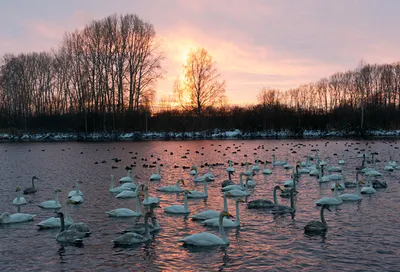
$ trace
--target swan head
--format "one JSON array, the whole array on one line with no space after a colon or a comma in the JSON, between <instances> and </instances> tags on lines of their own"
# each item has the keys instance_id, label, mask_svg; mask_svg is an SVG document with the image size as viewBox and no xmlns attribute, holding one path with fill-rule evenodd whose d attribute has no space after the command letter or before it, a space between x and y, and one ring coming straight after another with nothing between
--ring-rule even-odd
<instances>
[{"instance_id":1,"label":"swan head","mask_svg":"<svg viewBox=\"0 0 400 272\"><path fill-rule=\"evenodd\" d=\"M57 193L62 191L59 189L55 189L54 192L58 192Z\"/></svg>"},{"instance_id":2,"label":"swan head","mask_svg":"<svg viewBox=\"0 0 400 272\"><path fill-rule=\"evenodd\" d=\"M191 168L191 170L196 170L197 172L197 168L194 164Z\"/></svg>"},{"instance_id":3,"label":"swan head","mask_svg":"<svg viewBox=\"0 0 400 272\"><path fill-rule=\"evenodd\" d=\"M230 214L230 213L226 211L222 211L220 214L220 217L234 218L234 216Z\"/></svg>"},{"instance_id":4,"label":"swan head","mask_svg":"<svg viewBox=\"0 0 400 272\"><path fill-rule=\"evenodd\" d=\"M21 190L19 186L16 187L16 192L19 192Z\"/></svg>"},{"instance_id":5,"label":"swan head","mask_svg":"<svg viewBox=\"0 0 400 272\"><path fill-rule=\"evenodd\" d=\"M277 184L274 188L274 190L278 190L283 191L282 188L278 185Z\"/></svg>"},{"instance_id":6,"label":"swan head","mask_svg":"<svg viewBox=\"0 0 400 272\"><path fill-rule=\"evenodd\" d=\"M244 203L246 202L242 199L237 199L236 202L243 203Z\"/></svg>"},{"instance_id":7,"label":"swan head","mask_svg":"<svg viewBox=\"0 0 400 272\"><path fill-rule=\"evenodd\" d=\"M180 183L184 186L185 186L184 179L180 179L176 182Z\"/></svg>"},{"instance_id":8,"label":"swan head","mask_svg":"<svg viewBox=\"0 0 400 272\"><path fill-rule=\"evenodd\" d=\"M324 208L327 210L331 212L330 208L328 204L325 204L321 207Z\"/></svg>"},{"instance_id":9,"label":"swan head","mask_svg":"<svg viewBox=\"0 0 400 272\"><path fill-rule=\"evenodd\" d=\"M61 212L57 212L56 216L54 217L59 218L63 218L64 216L65 215Z\"/></svg>"},{"instance_id":10,"label":"swan head","mask_svg":"<svg viewBox=\"0 0 400 272\"><path fill-rule=\"evenodd\" d=\"M36 180L34 179L38 180L40 179L35 176L34 177L33 175L32 180Z\"/></svg>"},{"instance_id":11,"label":"swan head","mask_svg":"<svg viewBox=\"0 0 400 272\"><path fill-rule=\"evenodd\" d=\"M74 202L70 199L68 199L66 203L67 205L74 204Z\"/></svg>"},{"instance_id":12,"label":"swan head","mask_svg":"<svg viewBox=\"0 0 400 272\"><path fill-rule=\"evenodd\" d=\"M190 191L186 189L185 191L184 189L184 194L191 194L191 192Z\"/></svg>"}]
</instances>

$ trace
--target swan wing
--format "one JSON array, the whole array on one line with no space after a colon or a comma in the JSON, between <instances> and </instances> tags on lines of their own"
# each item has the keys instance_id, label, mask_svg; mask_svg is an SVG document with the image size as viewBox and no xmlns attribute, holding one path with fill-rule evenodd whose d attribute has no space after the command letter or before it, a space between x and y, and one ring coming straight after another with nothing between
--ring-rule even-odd
<instances>
[{"instance_id":1,"label":"swan wing","mask_svg":"<svg viewBox=\"0 0 400 272\"><path fill-rule=\"evenodd\" d=\"M201 212L190 217L194 220L205 220L214 218L218 218L220 214L220 212L215 210L208 210Z\"/></svg>"},{"instance_id":2,"label":"swan wing","mask_svg":"<svg viewBox=\"0 0 400 272\"><path fill-rule=\"evenodd\" d=\"M116 238L113 242L115 245L128 245L140 243L144 241L145 239L145 237L139 234L131 232L127 232L129 233L124 233L124 234Z\"/></svg>"},{"instance_id":3,"label":"swan wing","mask_svg":"<svg viewBox=\"0 0 400 272\"><path fill-rule=\"evenodd\" d=\"M105 213L112 217L126 217L141 216L138 213L130 209L126 208L119 208L107 212Z\"/></svg>"},{"instance_id":4,"label":"swan wing","mask_svg":"<svg viewBox=\"0 0 400 272\"><path fill-rule=\"evenodd\" d=\"M36 215L20 213L18 213L10 215L8 223L15 223L24 222L28 221L33 220L33 219Z\"/></svg>"},{"instance_id":5,"label":"swan wing","mask_svg":"<svg viewBox=\"0 0 400 272\"><path fill-rule=\"evenodd\" d=\"M135 198L136 196L136 192L135 192L131 190L125 190L121 192L115 197L118 198Z\"/></svg>"}]
</instances>

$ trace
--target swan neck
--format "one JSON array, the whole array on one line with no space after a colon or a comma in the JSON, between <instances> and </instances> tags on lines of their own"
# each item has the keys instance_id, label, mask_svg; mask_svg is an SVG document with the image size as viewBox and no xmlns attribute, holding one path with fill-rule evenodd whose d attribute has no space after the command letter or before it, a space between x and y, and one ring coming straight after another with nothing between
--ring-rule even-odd
<instances>
[{"instance_id":1,"label":"swan neck","mask_svg":"<svg viewBox=\"0 0 400 272\"><path fill-rule=\"evenodd\" d=\"M59 203L58 192L59 191L55 191L54 194L54 199L56 203Z\"/></svg>"},{"instance_id":2,"label":"swan neck","mask_svg":"<svg viewBox=\"0 0 400 272\"><path fill-rule=\"evenodd\" d=\"M320 213L321 221L326 227L327 224L325 220L324 213L325 207L324 205L321 209Z\"/></svg>"},{"instance_id":3,"label":"swan neck","mask_svg":"<svg viewBox=\"0 0 400 272\"><path fill-rule=\"evenodd\" d=\"M32 187L35 188L34 183L34 179L33 176L31 181L32 183Z\"/></svg>"},{"instance_id":4,"label":"swan neck","mask_svg":"<svg viewBox=\"0 0 400 272\"><path fill-rule=\"evenodd\" d=\"M64 231L65 229L65 224L64 215L60 215L60 233Z\"/></svg>"},{"instance_id":5,"label":"swan neck","mask_svg":"<svg viewBox=\"0 0 400 272\"><path fill-rule=\"evenodd\" d=\"M293 188L290 192L290 201L291 207L294 211L296 209L294 196L294 192Z\"/></svg>"},{"instance_id":6,"label":"swan neck","mask_svg":"<svg viewBox=\"0 0 400 272\"><path fill-rule=\"evenodd\" d=\"M232 172L228 171L228 179L231 180L231 173Z\"/></svg>"},{"instance_id":7,"label":"swan neck","mask_svg":"<svg viewBox=\"0 0 400 272\"><path fill-rule=\"evenodd\" d=\"M273 193L274 204L277 205L278 205L277 190L277 188L274 188Z\"/></svg>"},{"instance_id":8,"label":"swan neck","mask_svg":"<svg viewBox=\"0 0 400 272\"><path fill-rule=\"evenodd\" d=\"M236 201L236 221L237 225L240 225L240 218L239 205L239 201Z\"/></svg>"},{"instance_id":9,"label":"swan neck","mask_svg":"<svg viewBox=\"0 0 400 272\"><path fill-rule=\"evenodd\" d=\"M145 231L145 236L146 240L149 240L151 238L150 235L149 227L148 222L148 216L145 216L145 223L144 221L145 225L144 223Z\"/></svg>"},{"instance_id":10,"label":"swan neck","mask_svg":"<svg viewBox=\"0 0 400 272\"><path fill-rule=\"evenodd\" d=\"M228 207L227 198L226 194L224 194L223 203L224 201L224 211L228 211Z\"/></svg>"},{"instance_id":11,"label":"swan neck","mask_svg":"<svg viewBox=\"0 0 400 272\"><path fill-rule=\"evenodd\" d=\"M224 215L222 214L220 214L219 219L219 230L221 237L222 240L227 244L229 244L229 240L226 235L225 232L223 225L223 221Z\"/></svg>"},{"instance_id":12,"label":"swan neck","mask_svg":"<svg viewBox=\"0 0 400 272\"><path fill-rule=\"evenodd\" d=\"M187 193L184 193L184 210L187 211L188 209L188 200Z\"/></svg>"},{"instance_id":13,"label":"swan neck","mask_svg":"<svg viewBox=\"0 0 400 272\"><path fill-rule=\"evenodd\" d=\"M243 176L243 174L240 174L239 179L240 185L243 186L244 186L242 178Z\"/></svg>"},{"instance_id":14,"label":"swan neck","mask_svg":"<svg viewBox=\"0 0 400 272\"><path fill-rule=\"evenodd\" d=\"M207 195L208 195L207 182L204 182L204 194Z\"/></svg>"},{"instance_id":15,"label":"swan neck","mask_svg":"<svg viewBox=\"0 0 400 272\"><path fill-rule=\"evenodd\" d=\"M139 191L137 188L136 193L136 213L140 215L142 215L142 213L140 207Z\"/></svg>"}]
</instances>

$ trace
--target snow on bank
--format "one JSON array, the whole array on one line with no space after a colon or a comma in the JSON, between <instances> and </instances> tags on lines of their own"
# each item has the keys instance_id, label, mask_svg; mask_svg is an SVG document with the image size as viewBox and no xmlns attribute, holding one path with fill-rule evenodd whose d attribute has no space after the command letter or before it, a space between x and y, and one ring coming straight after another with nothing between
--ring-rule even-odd
<instances>
[{"instance_id":1,"label":"snow on bank","mask_svg":"<svg viewBox=\"0 0 400 272\"><path fill-rule=\"evenodd\" d=\"M229 131L224 131L219 129L215 129L211 131L195 132L150 132L144 133L140 132L120 133L90 133L86 134L82 133L38 133L34 134L22 133L17 134L13 133L0 133L0 141L114 141L157 140L192 139L253 139L276 138L280 139L289 138L313 138L336 137L353 137L358 135L354 132L332 131L328 132L315 130L305 130L299 135L287 130L277 131L272 130L256 132L243 132L237 129ZM400 136L400 130L391 131L377 130L370 130L366 136L395 137Z\"/></svg>"}]
</instances>

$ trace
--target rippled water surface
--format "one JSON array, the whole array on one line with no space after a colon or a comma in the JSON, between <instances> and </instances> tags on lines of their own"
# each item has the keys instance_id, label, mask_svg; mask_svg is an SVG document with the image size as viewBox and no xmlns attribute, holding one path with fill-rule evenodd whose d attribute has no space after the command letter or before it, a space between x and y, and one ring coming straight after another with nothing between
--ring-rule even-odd
<instances>
[{"instance_id":1,"label":"rippled water surface","mask_svg":"<svg viewBox=\"0 0 400 272\"><path fill-rule=\"evenodd\" d=\"M348 271L400 271L400 263L399 170L390 173L383 170L389 156L400 162L397 140L383 141L327 140L269 140L157 141L93 143L66 142L56 143L0 143L0 189L0 213L7 211L15 214L16 208L12 205L16 186L28 187L32 176L36 175L41 180L36 182L38 189L36 195L25 196L29 204L22 208L22 212L36 214L34 221L9 225L0 225L0 271L57 271L61 270L84 271L92 270L169 271L191 270L200 271L222 270L261 271L318 271L325 270ZM319 185L315 177L302 175L298 183L297 212L294 220L289 216L274 216L267 211L247 209L246 203L240 203L241 225L238 229L225 229L231 245L225 247L209 248L185 248L177 240L193 233L207 231L217 234L218 229L208 228L186 217L163 214L163 209L157 209L156 214L162 229L155 234L151 242L127 248L114 247L112 241L118 234L132 223L132 218L110 218L104 212L120 207L135 208L135 199L120 200L108 191L110 184L110 174L114 174L117 179L126 175L125 167L136 163L136 171L140 181L150 185L150 194L160 197L162 207L183 203L183 196L156 192L157 187L176 183L177 178L184 178L187 189L202 190L203 185L194 183L185 166L198 165L200 175L207 172L206 164L219 164L211 169L217 179L209 185L209 200L189 200L191 215L209 208L220 210L223 206L220 182L228 178L225 171L229 158L239 165L234 165L237 173L233 178L237 183L239 172L245 170L241 163L248 161L252 163L257 159L271 161L273 153L281 160L289 153L289 162L293 165L298 161L304 161L306 154L313 155L312 149L319 149L320 158L330 158L334 164L340 159L345 159L344 173L348 179L355 179L355 167L361 164L361 159L355 157L360 152L378 152L376 168L384 174L383 178L388 184L388 189L378 189L375 195L365 196L360 203L346 203L325 213L329 229L325 235L311 237L304 234L304 226L311 220L319 220L319 209L313 202L323 196L332 196L329 183ZM81 221L90 224L92 235L84 240L84 247L62 246L54 239L58 229L39 231L36 223L54 215L54 211L39 209L38 204L53 197L52 192L55 187L61 189L60 200L65 207L67 195L76 181L81 182L80 187L84 194L85 203L71 208L71 214L75 222ZM274 167L272 176L254 175L257 185L247 201L261 197L272 199L272 187L289 179L291 170ZM155 162L161 163L161 182L149 182L149 177L157 168L143 167ZM233 200L229 200L229 209L234 215L235 207ZM289 205L288 199L279 198L281 203ZM111 158L120 158L120 162L114 162ZM350 193L356 189L346 189Z\"/></svg>"}]
</instances>

